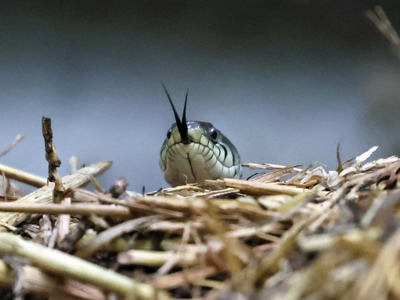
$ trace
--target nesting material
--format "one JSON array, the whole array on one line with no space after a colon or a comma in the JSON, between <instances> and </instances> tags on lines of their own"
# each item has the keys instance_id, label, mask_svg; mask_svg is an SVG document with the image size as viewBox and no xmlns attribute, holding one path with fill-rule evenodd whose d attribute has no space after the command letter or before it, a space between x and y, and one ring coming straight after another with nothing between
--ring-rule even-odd
<instances>
[{"instance_id":1,"label":"nesting material","mask_svg":"<svg viewBox=\"0 0 400 300\"><path fill-rule=\"evenodd\" d=\"M87 191L79 187L110 166L106 163L97 163L61 178L65 189L64 196L72 202L52 203L53 183L13 201L10 189L2 197L10 199L0 204L0 254L0 283L2 287L2 299L7 299L13 289L13 296L29 294L33 297L69 299L106 299L113 293L117 299L170 299L174 298L235 299L400 299L400 267L398 263L400 252L400 190L398 185L400 159L394 156L367 162L376 146L355 158L339 165L338 170L326 171L322 166L283 166L271 164L245 164L252 169L264 170L265 174L249 180L226 179L165 189L146 194L125 191L127 184L122 180L117 181L118 194L114 185L109 193ZM43 180L32 174L21 173L25 183L31 177L34 185ZM62 214L71 215L60 234L58 224ZM7 172L19 170L6 167ZM10 178L19 178L20 174L14 175Z\"/></svg>"}]
</instances>

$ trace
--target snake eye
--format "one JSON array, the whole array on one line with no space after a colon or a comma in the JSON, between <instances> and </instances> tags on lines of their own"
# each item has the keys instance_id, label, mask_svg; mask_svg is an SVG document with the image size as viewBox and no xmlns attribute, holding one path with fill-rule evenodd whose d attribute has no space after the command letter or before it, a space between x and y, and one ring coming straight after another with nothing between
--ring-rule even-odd
<instances>
[{"instance_id":1,"label":"snake eye","mask_svg":"<svg viewBox=\"0 0 400 300\"><path fill-rule=\"evenodd\" d=\"M167 138L168 140L171 136L172 132L171 128L170 130L168 130L167 134Z\"/></svg>"},{"instance_id":2,"label":"snake eye","mask_svg":"<svg viewBox=\"0 0 400 300\"><path fill-rule=\"evenodd\" d=\"M218 133L216 129L215 128L211 128L209 132L210 133L210 137L211 139L214 143L217 142L218 137Z\"/></svg>"}]
</instances>

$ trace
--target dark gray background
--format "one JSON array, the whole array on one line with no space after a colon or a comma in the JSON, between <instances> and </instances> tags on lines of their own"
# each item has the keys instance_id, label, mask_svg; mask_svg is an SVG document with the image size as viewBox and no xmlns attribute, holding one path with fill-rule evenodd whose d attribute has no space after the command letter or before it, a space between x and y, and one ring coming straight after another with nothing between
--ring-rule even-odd
<instances>
[{"instance_id":1,"label":"dark gray background","mask_svg":"<svg viewBox=\"0 0 400 300\"><path fill-rule=\"evenodd\" d=\"M167 85L179 111L182 107L185 90L189 88L188 119L210 121L228 136L240 151L244 162L266 162L280 164L307 164L318 161L330 169L336 168L335 146L340 142L343 159L354 157L375 144L380 146L375 158L397 154L400 148L398 111L399 83L399 62L391 52L389 45L364 16L364 12L380 2L395 26L400 29L400 1L288 1L0 1L0 149L5 148L19 133L27 138L0 162L43 176L47 173L40 119L44 115L52 118L56 145L63 163L60 173L69 173L68 158L76 154L83 165L102 160L114 160L114 167L100 179L106 189L120 176L126 177L131 189L139 191L144 184L149 191L166 185L158 165L159 151L167 130L173 121L173 116L161 86L161 80Z\"/></svg>"}]
</instances>

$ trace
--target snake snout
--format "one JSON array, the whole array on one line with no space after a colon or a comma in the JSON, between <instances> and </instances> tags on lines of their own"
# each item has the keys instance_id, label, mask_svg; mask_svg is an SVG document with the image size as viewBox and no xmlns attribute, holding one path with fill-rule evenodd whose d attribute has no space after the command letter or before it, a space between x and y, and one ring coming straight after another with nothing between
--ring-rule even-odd
<instances>
[{"instance_id":1,"label":"snake snout","mask_svg":"<svg viewBox=\"0 0 400 300\"><path fill-rule=\"evenodd\" d=\"M187 135L184 137L183 138L181 134L181 142L186 145L187 145L193 142L192 138L188 135Z\"/></svg>"}]
</instances>

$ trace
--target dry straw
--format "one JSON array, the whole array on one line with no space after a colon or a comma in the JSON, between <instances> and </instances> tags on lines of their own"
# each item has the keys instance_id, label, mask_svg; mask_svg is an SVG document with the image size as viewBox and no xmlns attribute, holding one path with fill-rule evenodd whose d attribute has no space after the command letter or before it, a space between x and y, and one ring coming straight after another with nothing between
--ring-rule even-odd
<instances>
[{"instance_id":1,"label":"dry straw","mask_svg":"<svg viewBox=\"0 0 400 300\"><path fill-rule=\"evenodd\" d=\"M107 194L92 178L110 168L111 163L99 162L78 170L75 166L71 175L62 177L56 172L59 161L52 139L50 121L45 119L44 128L47 158L49 163L49 180L1 164L3 196L0 205L0 283L4 291L12 291L16 299L26 294L54 299L170 299L175 298L230 299L364 299L400 299L400 191L399 187L400 159L394 156L367 162L377 147L372 148L351 160L342 163L339 153L337 170L326 171L322 166L283 166L272 164L244 164L249 168L266 173L250 180L226 179L165 189L145 194L126 191L126 182L120 178ZM398 38L382 10L366 13L397 50ZM30 184L38 189L22 197L11 179ZM88 191L80 187L93 181L99 192ZM17 137L16 141L0 155L5 155L22 137Z\"/></svg>"},{"instance_id":2,"label":"dry straw","mask_svg":"<svg viewBox=\"0 0 400 300\"><path fill-rule=\"evenodd\" d=\"M126 191L120 200L107 194L84 190L77 188L109 167L109 163L97 163L62 178L65 193L73 202L69 205L52 203L54 184L49 184L15 201L0 203L1 230L13 232L0 234L0 251L5 257L0 263L0 281L3 286L14 286L15 292L80 299L105 299L110 292L122 299L157 299L180 298L230 299L237 297L260 299L340 298L345 299L388 299L400 296L399 271L396 260L400 252L398 219L400 194L397 188L400 160L394 156L367 162L370 156L378 147L374 147L354 159L341 164L338 170L327 172L320 166L311 166L306 168L251 164L251 168L268 169L268 173L248 181L229 179L207 182L201 185L189 185L165 189L150 194L142 194ZM42 218L41 215L69 214L68 234L58 242L51 243L51 235L57 235L57 218ZM46 221L49 228L49 239L44 239Z\"/></svg>"}]
</instances>

